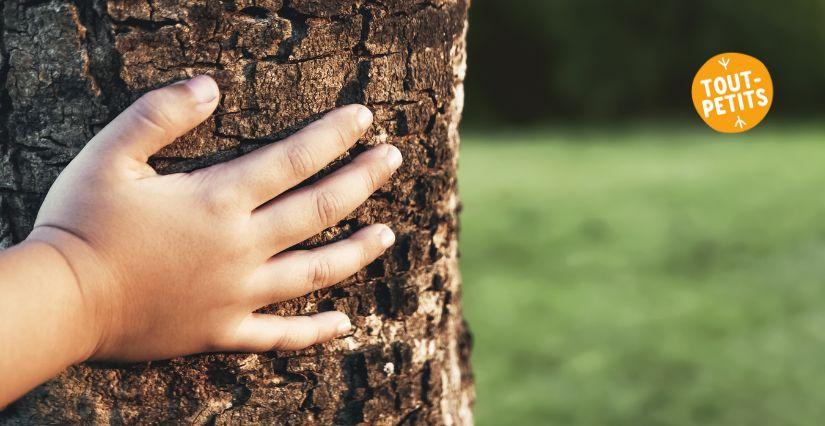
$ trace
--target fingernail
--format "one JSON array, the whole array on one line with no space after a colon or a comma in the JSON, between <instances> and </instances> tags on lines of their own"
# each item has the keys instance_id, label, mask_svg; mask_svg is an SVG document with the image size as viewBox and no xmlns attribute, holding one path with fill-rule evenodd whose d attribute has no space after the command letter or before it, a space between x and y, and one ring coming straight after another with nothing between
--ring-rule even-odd
<instances>
[{"instance_id":1,"label":"fingernail","mask_svg":"<svg viewBox=\"0 0 825 426\"><path fill-rule=\"evenodd\" d=\"M349 320L345 320L338 325L337 330L336 330L338 335L341 335L346 334L350 332L352 328L351 324Z\"/></svg>"},{"instance_id":2,"label":"fingernail","mask_svg":"<svg viewBox=\"0 0 825 426\"><path fill-rule=\"evenodd\" d=\"M205 75L200 75L189 80L185 83L192 92L196 100L200 103L209 103L215 100L219 94L219 89L213 79Z\"/></svg>"},{"instance_id":3,"label":"fingernail","mask_svg":"<svg viewBox=\"0 0 825 426\"><path fill-rule=\"evenodd\" d=\"M386 248L392 245L395 241L395 235L393 231L387 227L383 227L385 228L380 231L379 237L382 245Z\"/></svg>"},{"instance_id":4,"label":"fingernail","mask_svg":"<svg viewBox=\"0 0 825 426\"><path fill-rule=\"evenodd\" d=\"M371 124L373 119L373 115L371 111L367 107L361 106L358 111L356 119L358 124L359 128L363 130L368 128Z\"/></svg>"},{"instance_id":5,"label":"fingernail","mask_svg":"<svg viewBox=\"0 0 825 426\"><path fill-rule=\"evenodd\" d=\"M386 157L390 166L393 168L396 168L400 166L402 162L402 156L399 150L395 147L391 145L387 145L387 150Z\"/></svg>"}]
</instances>

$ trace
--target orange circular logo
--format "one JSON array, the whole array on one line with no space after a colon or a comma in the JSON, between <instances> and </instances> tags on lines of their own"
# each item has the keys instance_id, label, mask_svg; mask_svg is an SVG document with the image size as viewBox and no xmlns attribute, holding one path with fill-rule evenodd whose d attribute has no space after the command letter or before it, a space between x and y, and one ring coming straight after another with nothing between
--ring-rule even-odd
<instances>
[{"instance_id":1,"label":"orange circular logo","mask_svg":"<svg viewBox=\"0 0 825 426\"><path fill-rule=\"evenodd\" d=\"M741 53L724 53L716 56L707 61L698 72L693 82L692 95L695 108L706 124L718 132L727 133L743 133L755 127L767 116L772 104L774 91L771 77L765 65L756 58Z\"/></svg>"}]
</instances>

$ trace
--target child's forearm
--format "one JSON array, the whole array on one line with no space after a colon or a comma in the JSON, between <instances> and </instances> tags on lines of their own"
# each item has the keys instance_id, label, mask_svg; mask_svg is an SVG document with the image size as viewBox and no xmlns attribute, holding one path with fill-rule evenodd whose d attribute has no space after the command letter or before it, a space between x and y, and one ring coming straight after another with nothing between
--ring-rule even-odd
<instances>
[{"instance_id":1,"label":"child's forearm","mask_svg":"<svg viewBox=\"0 0 825 426\"><path fill-rule=\"evenodd\" d=\"M0 253L0 310L2 317L0 324L0 408L5 406L35 386L56 375L68 366L86 359L94 349L96 327L92 318L92 308L82 295L72 268L60 252L47 243L30 240Z\"/></svg>"}]
</instances>

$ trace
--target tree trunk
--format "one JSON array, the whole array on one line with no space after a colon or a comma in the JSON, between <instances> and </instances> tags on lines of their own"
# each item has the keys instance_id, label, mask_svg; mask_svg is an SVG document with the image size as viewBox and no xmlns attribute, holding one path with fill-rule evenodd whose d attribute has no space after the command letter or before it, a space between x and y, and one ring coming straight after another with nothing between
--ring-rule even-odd
<instances>
[{"instance_id":1,"label":"tree trunk","mask_svg":"<svg viewBox=\"0 0 825 426\"><path fill-rule=\"evenodd\" d=\"M312 246L338 239L371 222L388 222L399 236L393 250L363 271L333 288L266 309L270 313L301 314L338 308L351 316L355 330L350 336L302 351L255 354L212 354L134 365L77 365L0 412L0 423L154 423L162 421L196 423L470 423L474 395L469 362L470 339L461 315L457 262L456 167L464 69L467 0L39 0L7 0L3 3L0 108L0 248L24 239L32 226L38 207L57 174L101 127L143 92L200 73L212 74L222 88L222 102L214 117L153 158L153 165L163 173L191 170L233 157L287 136L337 105L360 102L374 110L376 123L352 153L383 141L397 145L406 161L393 180L344 221L303 245Z\"/></svg>"}]
</instances>

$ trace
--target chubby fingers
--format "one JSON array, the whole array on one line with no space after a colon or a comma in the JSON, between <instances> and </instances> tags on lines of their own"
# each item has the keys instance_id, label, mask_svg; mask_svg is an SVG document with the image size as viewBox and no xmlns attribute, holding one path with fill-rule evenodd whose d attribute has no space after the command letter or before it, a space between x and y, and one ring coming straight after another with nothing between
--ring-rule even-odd
<instances>
[{"instance_id":1,"label":"chubby fingers","mask_svg":"<svg viewBox=\"0 0 825 426\"><path fill-rule=\"evenodd\" d=\"M350 332L351 324L347 316L341 312L331 311L308 316L283 317L272 315L252 313L243 320L230 340L221 344L219 349L225 351L252 352L262 352L272 350L298 350L327 341Z\"/></svg>"},{"instance_id":2,"label":"chubby fingers","mask_svg":"<svg viewBox=\"0 0 825 426\"><path fill-rule=\"evenodd\" d=\"M312 250L296 250L279 254L257 270L252 279L251 288L252 308L256 309L262 306L294 298L339 282L358 271L381 255L396 240L393 233L386 225L372 225L357 232L347 239ZM253 313L244 318L229 340L218 345L218 350L248 352L259 352L273 350L298 350L339 337L351 331L351 324L347 316L341 312L331 311L308 316L283 317Z\"/></svg>"},{"instance_id":3,"label":"chubby fingers","mask_svg":"<svg viewBox=\"0 0 825 426\"><path fill-rule=\"evenodd\" d=\"M312 176L353 146L372 123L372 114L369 109L361 105L348 105L332 111L295 134L281 141L271 144L238 158L202 171L213 174L215 185L227 187L232 193L239 194L241 204L250 211Z\"/></svg>"},{"instance_id":4,"label":"chubby fingers","mask_svg":"<svg viewBox=\"0 0 825 426\"><path fill-rule=\"evenodd\" d=\"M113 120L90 141L88 149L108 154L123 155L142 163L146 162L149 157L208 118L217 106L219 101L219 88L211 77L202 75L146 93Z\"/></svg>"},{"instance_id":5,"label":"chubby fingers","mask_svg":"<svg viewBox=\"0 0 825 426\"><path fill-rule=\"evenodd\" d=\"M252 219L253 228L263 230L259 236L264 239L260 245L272 247L271 252L277 253L314 235L335 224L364 202L368 197L385 183L402 162L401 152L392 145L384 144L375 147L359 155L350 163L326 177L313 184L282 195L253 212Z\"/></svg>"},{"instance_id":6,"label":"chubby fingers","mask_svg":"<svg viewBox=\"0 0 825 426\"><path fill-rule=\"evenodd\" d=\"M362 229L346 239L311 250L294 250L278 254L257 270L251 281L251 293L255 308L301 296L316 290L336 284L359 271L380 256L395 240L395 235L386 225L376 224Z\"/></svg>"}]
</instances>

